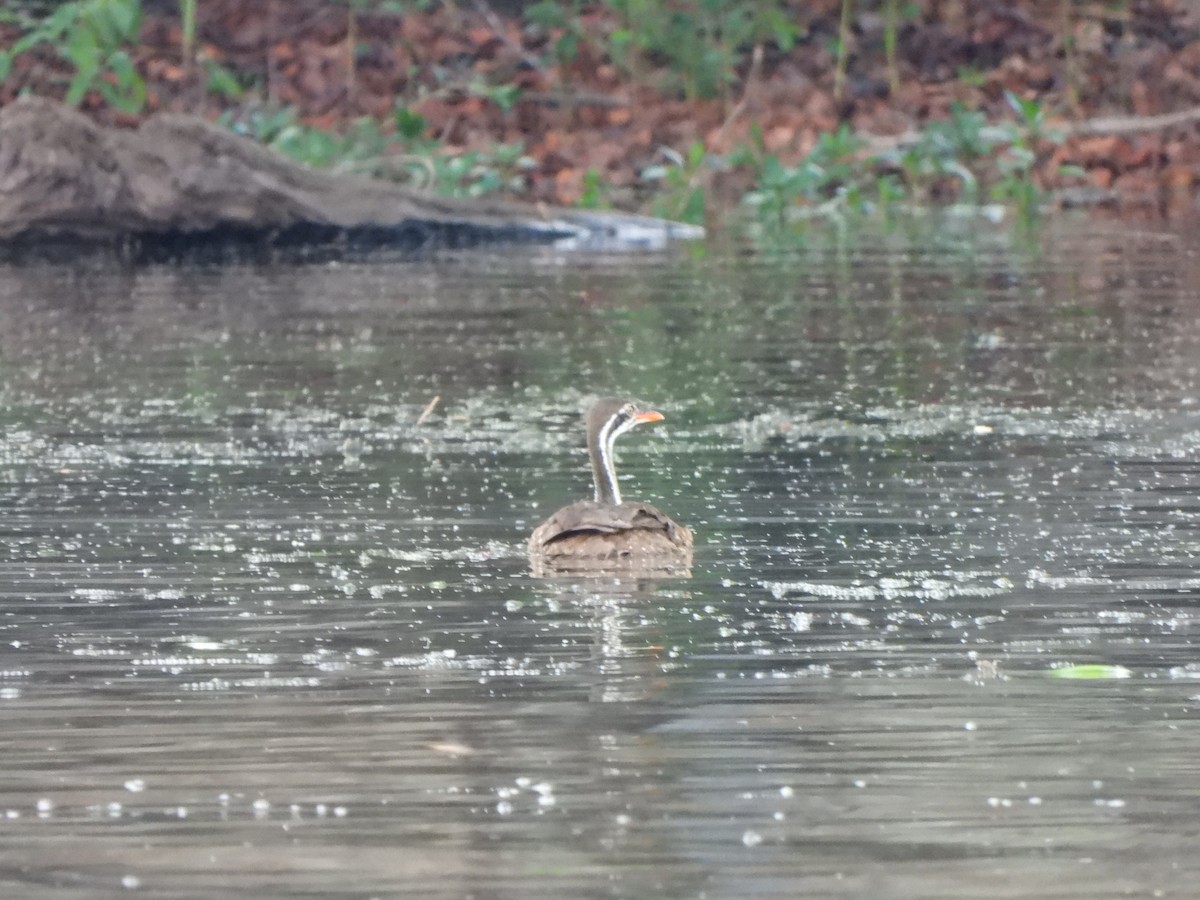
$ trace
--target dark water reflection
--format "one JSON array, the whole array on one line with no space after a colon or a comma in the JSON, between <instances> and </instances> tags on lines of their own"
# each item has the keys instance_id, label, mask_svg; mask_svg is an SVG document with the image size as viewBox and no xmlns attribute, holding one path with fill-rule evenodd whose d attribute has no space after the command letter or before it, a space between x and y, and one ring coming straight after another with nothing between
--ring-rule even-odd
<instances>
[{"instance_id":1,"label":"dark water reflection","mask_svg":"<svg viewBox=\"0 0 1200 900\"><path fill-rule=\"evenodd\" d=\"M786 258L560 258L519 255L313 266L122 270L93 263L0 269L0 715L0 896L315 897L1016 897L1193 896L1200 867L1199 659L1195 647L1200 537L1200 269L1193 244L1177 236L1074 224L1051 229L1035 249L996 235L929 234L824 241ZM692 580L544 582L529 578L523 536L547 512L587 489L576 412L590 394L616 390L651 401L669 415L665 428L624 441L625 492L658 502L699 536ZM434 395L442 400L425 424L415 421Z\"/></svg>"}]
</instances>

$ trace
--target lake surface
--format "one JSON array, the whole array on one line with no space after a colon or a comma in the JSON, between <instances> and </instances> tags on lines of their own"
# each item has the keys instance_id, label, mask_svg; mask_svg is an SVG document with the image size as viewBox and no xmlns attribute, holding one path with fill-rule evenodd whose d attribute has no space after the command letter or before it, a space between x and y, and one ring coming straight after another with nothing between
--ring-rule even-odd
<instances>
[{"instance_id":1,"label":"lake surface","mask_svg":"<svg viewBox=\"0 0 1200 900\"><path fill-rule=\"evenodd\" d=\"M952 224L886 235L819 235L789 254L712 251L626 257L514 251L314 264L125 267L93 261L0 268L0 897L318 898L809 897L990 898L1196 896L1200 860L1200 242L1154 228L1062 222L1029 239ZM668 417L618 443L623 493L658 504L698 535L691 580L531 578L523 541L542 516L590 491L579 413L592 395L633 395Z\"/></svg>"}]
</instances>

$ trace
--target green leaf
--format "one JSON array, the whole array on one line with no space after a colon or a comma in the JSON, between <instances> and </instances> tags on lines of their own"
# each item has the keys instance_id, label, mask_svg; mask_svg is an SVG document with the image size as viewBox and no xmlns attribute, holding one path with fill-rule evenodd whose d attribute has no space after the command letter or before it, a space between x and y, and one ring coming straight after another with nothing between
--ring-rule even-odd
<instances>
[{"instance_id":1,"label":"green leaf","mask_svg":"<svg viewBox=\"0 0 1200 900\"><path fill-rule=\"evenodd\" d=\"M524 8L524 18L532 24L544 28L560 28L566 26L567 22L566 13L562 5L552 0L544 0Z\"/></svg>"},{"instance_id":2,"label":"green leaf","mask_svg":"<svg viewBox=\"0 0 1200 900\"><path fill-rule=\"evenodd\" d=\"M64 51L67 58L77 69L91 68L98 69L101 55L95 36L88 28L76 28L70 35Z\"/></svg>"},{"instance_id":3,"label":"green leaf","mask_svg":"<svg viewBox=\"0 0 1200 900\"><path fill-rule=\"evenodd\" d=\"M227 98L234 99L241 97L244 92L244 88L234 74L228 69L211 60L206 64L207 74L206 89L210 92L222 95Z\"/></svg>"},{"instance_id":4,"label":"green leaf","mask_svg":"<svg viewBox=\"0 0 1200 900\"><path fill-rule=\"evenodd\" d=\"M100 69L101 55L95 36L89 28L77 27L70 33L64 53L76 70L69 85L65 101L68 105L77 106L81 103Z\"/></svg>"},{"instance_id":5,"label":"green leaf","mask_svg":"<svg viewBox=\"0 0 1200 900\"><path fill-rule=\"evenodd\" d=\"M87 31L98 47L111 50L121 44L119 31L101 7L93 0L92 4L85 8L84 13L75 27L74 32Z\"/></svg>"},{"instance_id":6,"label":"green leaf","mask_svg":"<svg viewBox=\"0 0 1200 900\"><path fill-rule=\"evenodd\" d=\"M555 44L555 54L558 59L567 62L575 61L578 51L578 36L570 32L565 32L558 40Z\"/></svg>"},{"instance_id":7,"label":"green leaf","mask_svg":"<svg viewBox=\"0 0 1200 900\"><path fill-rule=\"evenodd\" d=\"M703 224L706 220L706 199L703 190L692 190L688 195L686 202L680 214L682 221L692 224Z\"/></svg>"},{"instance_id":8,"label":"green leaf","mask_svg":"<svg viewBox=\"0 0 1200 900\"><path fill-rule=\"evenodd\" d=\"M81 17L82 12L80 3L72 2L59 7L52 16L37 29L42 35L41 40L56 41L74 27Z\"/></svg>"},{"instance_id":9,"label":"green leaf","mask_svg":"<svg viewBox=\"0 0 1200 900\"><path fill-rule=\"evenodd\" d=\"M95 78L98 71L98 66L85 64L78 67L71 81L64 101L67 105L74 106L80 105Z\"/></svg>"},{"instance_id":10,"label":"green leaf","mask_svg":"<svg viewBox=\"0 0 1200 900\"><path fill-rule=\"evenodd\" d=\"M123 41L132 41L137 39L140 33L142 16L142 6L140 0L106 0L107 11Z\"/></svg>"},{"instance_id":11,"label":"green leaf","mask_svg":"<svg viewBox=\"0 0 1200 900\"><path fill-rule=\"evenodd\" d=\"M521 88L517 85L504 85L493 88L488 91L488 95L492 101L496 103L502 111L510 111L515 105L521 94Z\"/></svg>"},{"instance_id":12,"label":"green leaf","mask_svg":"<svg viewBox=\"0 0 1200 900\"><path fill-rule=\"evenodd\" d=\"M1064 679L1101 680L1126 679L1132 676L1132 671L1123 666L1117 665L1095 664L1084 664L1082 665L1067 665L1052 669L1049 673L1051 677Z\"/></svg>"},{"instance_id":13,"label":"green leaf","mask_svg":"<svg viewBox=\"0 0 1200 900\"><path fill-rule=\"evenodd\" d=\"M32 31L16 41L9 50L10 55L14 57L23 53L40 43L51 40L44 34L38 31Z\"/></svg>"},{"instance_id":14,"label":"green leaf","mask_svg":"<svg viewBox=\"0 0 1200 900\"><path fill-rule=\"evenodd\" d=\"M106 50L114 50L122 44L136 39L140 30L141 14L141 0L91 0L84 8L84 19L94 31L99 45Z\"/></svg>"},{"instance_id":15,"label":"green leaf","mask_svg":"<svg viewBox=\"0 0 1200 900\"><path fill-rule=\"evenodd\" d=\"M1008 104L1018 115L1022 120L1022 124L1028 127L1034 127L1040 124L1043 114L1041 104L1035 99L1024 99L1010 91L1005 91L1005 99Z\"/></svg>"},{"instance_id":16,"label":"green leaf","mask_svg":"<svg viewBox=\"0 0 1200 900\"><path fill-rule=\"evenodd\" d=\"M619 56L628 52L634 42L634 35L629 29L616 29L609 34L608 42L613 53Z\"/></svg>"},{"instance_id":17,"label":"green leaf","mask_svg":"<svg viewBox=\"0 0 1200 900\"><path fill-rule=\"evenodd\" d=\"M131 86L138 77L131 58L127 52L120 50L110 55L107 64L109 69L116 75L118 84L122 86Z\"/></svg>"},{"instance_id":18,"label":"green leaf","mask_svg":"<svg viewBox=\"0 0 1200 900\"><path fill-rule=\"evenodd\" d=\"M136 69L130 56L123 49L111 54L106 65L116 78L116 86L104 81L99 82L101 93L112 106L124 112L134 114L141 111L145 103L147 91L144 81Z\"/></svg>"},{"instance_id":19,"label":"green leaf","mask_svg":"<svg viewBox=\"0 0 1200 900\"><path fill-rule=\"evenodd\" d=\"M584 173L583 184L583 192L578 203L582 208L593 209L605 208L607 205L605 197L605 187L601 174L594 168L590 168Z\"/></svg>"},{"instance_id":20,"label":"green leaf","mask_svg":"<svg viewBox=\"0 0 1200 900\"><path fill-rule=\"evenodd\" d=\"M0 51L0 83L6 80L11 70L12 62L12 56L9 52Z\"/></svg>"},{"instance_id":21,"label":"green leaf","mask_svg":"<svg viewBox=\"0 0 1200 900\"><path fill-rule=\"evenodd\" d=\"M394 123L398 134L406 141L415 141L423 136L427 128L427 122L423 116L405 107L400 107L394 115Z\"/></svg>"}]
</instances>

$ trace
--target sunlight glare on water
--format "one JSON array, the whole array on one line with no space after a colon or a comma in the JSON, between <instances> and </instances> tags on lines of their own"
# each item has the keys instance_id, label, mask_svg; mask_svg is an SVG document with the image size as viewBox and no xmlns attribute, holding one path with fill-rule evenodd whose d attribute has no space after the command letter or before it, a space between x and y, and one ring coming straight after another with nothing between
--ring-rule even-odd
<instances>
[{"instance_id":1,"label":"sunlight glare on water","mask_svg":"<svg viewBox=\"0 0 1200 900\"><path fill-rule=\"evenodd\" d=\"M124 267L97 262L0 268L0 505L0 698L6 756L0 791L0 896L263 896L1096 897L1194 893L1200 664L1193 645L1200 541L1200 272L1186 238L1123 226L1062 223L1032 247L998 233L824 237L781 257L719 252L623 258L506 253L300 265ZM538 520L591 490L578 415L591 396L630 395L665 412L666 422L620 441L623 493L656 503L698 535L692 579L533 579L524 540Z\"/></svg>"}]
</instances>

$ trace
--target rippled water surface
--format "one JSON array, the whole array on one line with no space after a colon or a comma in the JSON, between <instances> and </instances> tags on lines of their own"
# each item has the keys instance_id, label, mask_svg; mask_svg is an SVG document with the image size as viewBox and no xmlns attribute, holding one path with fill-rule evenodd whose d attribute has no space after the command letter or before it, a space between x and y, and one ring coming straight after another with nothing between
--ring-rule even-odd
<instances>
[{"instance_id":1,"label":"rippled water surface","mask_svg":"<svg viewBox=\"0 0 1200 900\"><path fill-rule=\"evenodd\" d=\"M824 238L780 259L721 253L615 258L513 252L313 265L125 268L94 262L0 268L0 897L897 897L930 898L1195 896L1200 872L1200 607L1200 262L1187 236L1068 222L1030 241L940 228L912 236ZM656 502L698 535L692 579L536 581L524 555L524 537L541 516L589 491L578 413L592 395L626 393L663 410L668 421L620 442L624 493Z\"/></svg>"}]
</instances>

